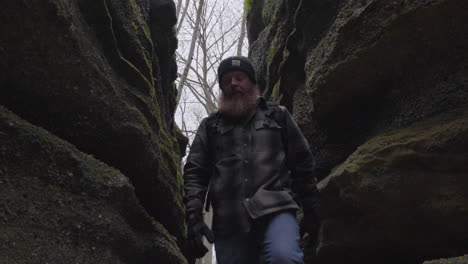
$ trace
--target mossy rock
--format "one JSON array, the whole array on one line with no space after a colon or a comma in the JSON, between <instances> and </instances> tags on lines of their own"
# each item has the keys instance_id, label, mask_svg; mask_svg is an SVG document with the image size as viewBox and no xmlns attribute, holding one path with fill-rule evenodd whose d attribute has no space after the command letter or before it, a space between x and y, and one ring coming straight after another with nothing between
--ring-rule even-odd
<instances>
[{"instance_id":1,"label":"mossy rock","mask_svg":"<svg viewBox=\"0 0 468 264\"><path fill-rule=\"evenodd\" d=\"M464 255L464 256L449 258L434 260L426 261L422 263L424 264L467 264L468 262L468 255Z\"/></svg>"},{"instance_id":2,"label":"mossy rock","mask_svg":"<svg viewBox=\"0 0 468 264\"><path fill-rule=\"evenodd\" d=\"M162 225L151 218L140 204L128 179L119 171L96 159L91 155L81 152L74 146L39 127L32 125L0 106L0 196L0 242L0 263L18 264L27 263L109 263L186 263L173 238Z\"/></svg>"},{"instance_id":3,"label":"mossy rock","mask_svg":"<svg viewBox=\"0 0 468 264\"><path fill-rule=\"evenodd\" d=\"M70 142L79 149L118 169L128 177L135 188L135 192L145 209L173 235L180 239L184 237L184 213L182 203L181 173L179 164L180 158L180 133L175 129L174 118L176 89L170 84L176 79L176 68L173 56L177 43L173 33L173 27L176 21L174 3L170 1L131 0L75 1L53 0L54 1L9 2L2 7L0 15L7 18L0 26L0 33L4 36L0 39L1 55L0 71L4 73L0 77L0 104L4 105L27 120Z\"/></svg>"},{"instance_id":4,"label":"mossy rock","mask_svg":"<svg viewBox=\"0 0 468 264\"><path fill-rule=\"evenodd\" d=\"M445 113L401 129L393 130L375 137L363 144L328 176L318 184L320 203L318 212L322 219L321 234L317 250L319 257L325 258L358 259L370 261L377 251L388 259L388 263L401 263L405 260L412 263L420 263L425 259L456 254L463 254L467 245L468 225L468 177L468 108L462 108ZM350 252L354 252L354 257L350 256Z\"/></svg>"}]
</instances>

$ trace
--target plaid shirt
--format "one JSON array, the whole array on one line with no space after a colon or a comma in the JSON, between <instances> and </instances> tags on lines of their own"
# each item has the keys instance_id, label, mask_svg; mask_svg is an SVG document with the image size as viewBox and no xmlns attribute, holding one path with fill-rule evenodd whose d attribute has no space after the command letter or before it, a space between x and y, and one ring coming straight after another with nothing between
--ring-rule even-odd
<instances>
[{"instance_id":1,"label":"plaid shirt","mask_svg":"<svg viewBox=\"0 0 468 264\"><path fill-rule=\"evenodd\" d=\"M255 113L250 119L243 122L233 123L218 113L212 115L202 121L199 127L184 168L184 186L186 207L188 212L202 210L208 188L208 198L213 208L213 231L217 234L225 235L237 232L249 232L252 220L268 214L284 210L299 208L293 197L297 195L301 198L316 201L316 180L312 175L313 164L310 150L307 142L291 115L285 108L266 101L260 97Z\"/></svg>"}]
</instances>

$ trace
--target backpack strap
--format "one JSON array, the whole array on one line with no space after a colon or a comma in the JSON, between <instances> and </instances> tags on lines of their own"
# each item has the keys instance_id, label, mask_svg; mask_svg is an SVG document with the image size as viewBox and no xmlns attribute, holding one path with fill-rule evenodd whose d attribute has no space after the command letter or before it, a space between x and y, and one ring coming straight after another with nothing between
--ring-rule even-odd
<instances>
[{"instance_id":1,"label":"backpack strap","mask_svg":"<svg viewBox=\"0 0 468 264\"><path fill-rule=\"evenodd\" d=\"M267 104L268 109L266 114L265 115L269 117L278 123L281 127L281 134L283 146L287 146L288 141L286 129L287 126L285 118L285 114L286 108L273 102L268 101Z\"/></svg>"},{"instance_id":2,"label":"backpack strap","mask_svg":"<svg viewBox=\"0 0 468 264\"><path fill-rule=\"evenodd\" d=\"M207 117L206 122L207 131L209 138L218 132L217 131L217 130L220 118L220 114L217 112L211 114Z\"/></svg>"}]
</instances>

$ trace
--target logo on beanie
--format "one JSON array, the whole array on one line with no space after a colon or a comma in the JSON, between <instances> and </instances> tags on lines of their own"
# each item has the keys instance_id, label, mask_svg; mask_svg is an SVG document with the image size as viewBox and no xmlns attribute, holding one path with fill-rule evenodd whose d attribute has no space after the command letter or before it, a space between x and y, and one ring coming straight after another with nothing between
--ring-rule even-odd
<instances>
[{"instance_id":1,"label":"logo on beanie","mask_svg":"<svg viewBox=\"0 0 468 264\"><path fill-rule=\"evenodd\" d=\"M240 66L241 63L240 60L232 60L232 66Z\"/></svg>"}]
</instances>

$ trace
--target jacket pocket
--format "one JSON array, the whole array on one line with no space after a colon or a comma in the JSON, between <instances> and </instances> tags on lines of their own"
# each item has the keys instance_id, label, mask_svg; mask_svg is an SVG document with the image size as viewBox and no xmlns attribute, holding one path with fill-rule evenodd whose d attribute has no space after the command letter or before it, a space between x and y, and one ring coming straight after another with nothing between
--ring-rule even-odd
<instances>
[{"instance_id":1,"label":"jacket pocket","mask_svg":"<svg viewBox=\"0 0 468 264\"><path fill-rule=\"evenodd\" d=\"M254 145L255 151L277 151L282 149L282 139L281 134L282 128L276 121L269 119L263 120L257 120L254 124L255 128L255 132L253 136Z\"/></svg>"},{"instance_id":2,"label":"jacket pocket","mask_svg":"<svg viewBox=\"0 0 468 264\"><path fill-rule=\"evenodd\" d=\"M249 199L244 202L246 208L253 219L275 212L287 209L297 209L299 208L288 191L273 191L260 188L253 197Z\"/></svg>"}]
</instances>

